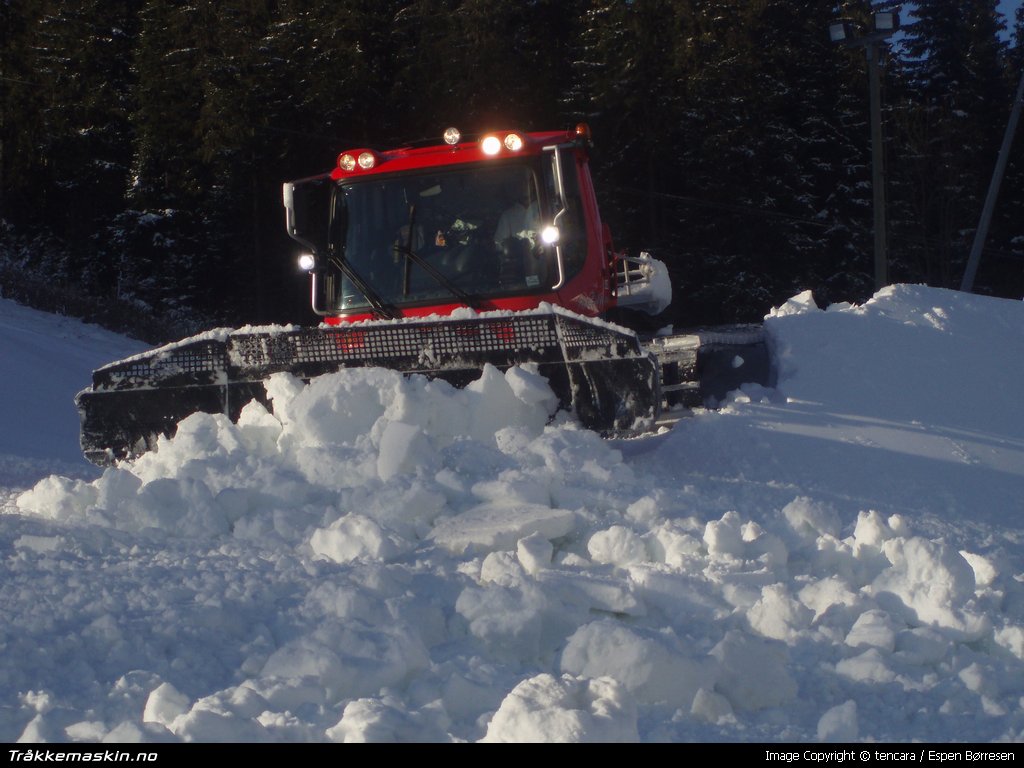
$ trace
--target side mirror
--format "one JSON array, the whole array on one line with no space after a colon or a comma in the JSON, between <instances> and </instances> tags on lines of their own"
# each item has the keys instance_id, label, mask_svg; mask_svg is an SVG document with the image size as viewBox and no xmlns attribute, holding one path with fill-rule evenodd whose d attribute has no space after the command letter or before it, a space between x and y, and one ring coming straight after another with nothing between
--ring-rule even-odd
<instances>
[{"instance_id":1,"label":"side mirror","mask_svg":"<svg viewBox=\"0 0 1024 768\"><path fill-rule=\"evenodd\" d=\"M307 250L318 256L327 252L328 223L330 216L330 192L331 188L329 174L296 181L286 182L282 185L282 201L285 209L286 229L289 236L301 244Z\"/></svg>"}]
</instances>

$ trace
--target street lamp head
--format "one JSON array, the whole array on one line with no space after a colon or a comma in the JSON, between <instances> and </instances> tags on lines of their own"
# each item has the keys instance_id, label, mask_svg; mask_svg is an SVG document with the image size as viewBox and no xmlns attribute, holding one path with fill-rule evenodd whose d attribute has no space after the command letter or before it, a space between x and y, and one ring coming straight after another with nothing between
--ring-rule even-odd
<instances>
[{"instance_id":1,"label":"street lamp head","mask_svg":"<svg viewBox=\"0 0 1024 768\"><path fill-rule=\"evenodd\" d=\"M839 19L829 24L829 32L830 40L835 43L846 42L852 38L852 29L850 21L845 19Z\"/></svg>"},{"instance_id":2,"label":"street lamp head","mask_svg":"<svg viewBox=\"0 0 1024 768\"><path fill-rule=\"evenodd\" d=\"M876 32L890 34L896 31L899 27L899 17L897 12L891 11L880 11L873 14L874 28Z\"/></svg>"}]
</instances>

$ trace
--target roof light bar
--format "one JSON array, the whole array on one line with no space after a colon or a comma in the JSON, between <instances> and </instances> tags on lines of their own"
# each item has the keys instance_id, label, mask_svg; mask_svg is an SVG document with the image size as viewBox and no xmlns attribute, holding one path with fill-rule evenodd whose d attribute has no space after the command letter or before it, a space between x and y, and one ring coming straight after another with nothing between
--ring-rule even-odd
<instances>
[{"instance_id":1,"label":"roof light bar","mask_svg":"<svg viewBox=\"0 0 1024 768\"><path fill-rule=\"evenodd\" d=\"M497 155L503 148L511 152L517 152L523 149L526 143L522 134L515 132L511 132L501 136L493 134L488 135L483 138L480 145L483 152L488 155Z\"/></svg>"}]
</instances>

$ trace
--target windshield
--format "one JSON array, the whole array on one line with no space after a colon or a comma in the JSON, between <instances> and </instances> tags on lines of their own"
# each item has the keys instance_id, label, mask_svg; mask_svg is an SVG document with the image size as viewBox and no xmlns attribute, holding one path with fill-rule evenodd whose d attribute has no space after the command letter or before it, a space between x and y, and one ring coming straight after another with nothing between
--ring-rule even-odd
<instances>
[{"instance_id":1,"label":"windshield","mask_svg":"<svg viewBox=\"0 0 1024 768\"><path fill-rule=\"evenodd\" d=\"M343 260L385 304L396 305L489 297L542 290L557 281L554 250L540 241L542 225L551 223L551 186L538 166L519 164L492 165L345 182L336 189L332 219L330 249L334 258ZM352 311L368 307L367 299L348 277L342 277L337 311Z\"/></svg>"}]
</instances>

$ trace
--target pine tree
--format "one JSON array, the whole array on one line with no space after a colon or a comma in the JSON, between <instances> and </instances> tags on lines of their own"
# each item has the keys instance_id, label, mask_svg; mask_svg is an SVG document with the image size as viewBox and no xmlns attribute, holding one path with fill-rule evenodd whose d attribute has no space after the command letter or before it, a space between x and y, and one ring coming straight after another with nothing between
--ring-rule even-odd
<instances>
[{"instance_id":1,"label":"pine tree","mask_svg":"<svg viewBox=\"0 0 1024 768\"><path fill-rule=\"evenodd\" d=\"M200 52L194 42L195 29L202 21L192 3L183 1L146 0L140 13L140 31L135 47L134 68L138 82L136 93L136 108L132 116L135 133L133 172L129 191L132 202L139 207L171 207L192 205L199 197L205 180L199 178L199 152L197 130L203 98L201 83L196 75Z\"/></svg>"},{"instance_id":2,"label":"pine tree","mask_svg":"<svg viewBox=\"0 0 1024 768\"><path fill-rule=\"evenodd\" d=\"M1005 174L1001 185L988 245L983 253L975 283L975 289L1010 298L1024 298L1024 228L1020 225L1024 218L1024 114L1020 114L1013 137ZM1024 75L1024 5L1016 9L1012 22L1010 40L1012 47L1007 58L1007 77L1014 97Z\"/></svg>"},{"instance_id":3,"label":"pine tree","mask_svg":"<svg viewBox=\"0 0 1024 768\"><path fill-rule=\"evenodd\" d=\"M402 5L394 17L389 43L394 55L394 78L388 90L386 110L397 117L396 129L402 139L437 138L447 125L456 125L466 134L504 127L545 129L560 122L559 98L567 86L569 74L567 58L577 1L539 0L524 3L511 0L414 0Z\"/></svg>"},{"instance_id":4,"label":"pine tree","mask_svg":"<svg viewBox=\"0 0 1024 768\"><path fill-rule=\"evenodd\" d=\"M45 168L46 160L39 138L43 135L43 110L49 94L49 83L38 70L36 55L37 50L38 19L44 9L34 0L13 0L0 4L0 116L0 219L22 224L37 223L43 203L41 186L37 181Z\"/></svg>"},{"instance_id":5,"label":"pine tree","mask_svg":"<svg viewBox=\"0 0 1024 768\"><path fill-rule=\"evenodd\" d=\"M131 121L134 129L131 174L126 191L126 207L110 224L105 236L118 250L117 287L121 299L136 302L141 310L187 326L188 317L196 303L197 286L192 266L201 259L206 238L200 213L202 196L208 182L204 173L198 129L203 93L197 70L201 52L194 40L201 20L195 3L183 1L146 0L139 11L139 31L135 41L132 65L137 84Z\"/></svg>"},{"instance_id":6,"label":"pine tree","mask_svg":"<svg viewBox=\"0 0 1024 768\"><path fill-rule=\"evenodd\" d=\"M719 58L699 75L702 110L708 125L699 152L715 162L701 164L700 183L718 207L695 226L702 230L708 260L720 259L712 279L728 294L728 304L760 314L798 290L814 287L829 300L860 298L871 257L863 251L862 194L858 189L869 135L852 102L864 79L861 60L852 66L848 54L830 43L826 31L833 14L819 3L762 2L717 4L716 18L736 21L717 30Z\"/></svg>"},{"instance_id":7,"label":"pine tree","mask_svg":"<svg viewBox=\"0 0 1024 768\"><path fill-rule=\"evenodd\" d=\"M19 127L6 145L25 154L6 169L18 190L17 201L32 203L21 211L34 226L63 240L62 244L39 254L34 267L37 274L45 274L54 286L74 286L75 292L106 296L113 283L110 255L97 232L120 210L128 163L130 131L128 116L131 80L127 65L135 17L130 3L81 0L40 5L37 14L12 25L27 58L20 67L31 71L11 80L12 92L21 103L11 103Z\"/></svg>"},{"instance_id":8,"label":"pine tree","mask_svg":"<svg viewBox=\"0 0 1024 768\"><path fill-rule=\"evenodd\" d=\"M917 257L907 262L913 271L908 276L937 286L958 287L997 152L1009 98L1004 66L1005 42L999 38L1004 26L995 0L921 0L915 11L916 20L908 25L905 43L909 81L913 101L903 113L904 145L900 163L905 200L915 232L907 231L919 245L909 252Z\"/></svg>"},{"instance_id":9,"label":"pine tree","mask_svg":"<svg viewBox=\"0 0 1024 768\"><path fill-rule=\"evenodd\" d=\"M851 130L867 124L864 116L853 127L842 121L854 111L851 78L863 84L863 72L827 40L828 9L817 3L721 0L696 0L688 3L596 3L588 13L578 60L579 84L571 96L581 118L588 110L602 144L615 148L603 195L613 201L607 215L625 221L624 235L668 261L676 290L678 322L757 319L774 303L807 286L828 292L835 298L859 298L869 274L864 232L871 219L862 217L865 128L860 142Z\"/></svg>"},{"instance_id":10,"label":"pine tree","mask_svg":"<svg viewBox=\"0 0 1024 768\"><path fill-rule=\"evenodd\" d=\"M678 206L687 181L683 169L691 130L701 117L690 111L688 81L694 66L693 50L697 44L695 3L644 0L629 4L596 1L579 15L580 25L573 60L574 84L567 92L566 105L573 119L590 123L595 139L593 167L603 219L610 225L619 248L628 252L650 251L669 265L677 294L682 281L693 277L683 273L681 259L691 243L678 237Z\"/></svg>"}]
</instances>

